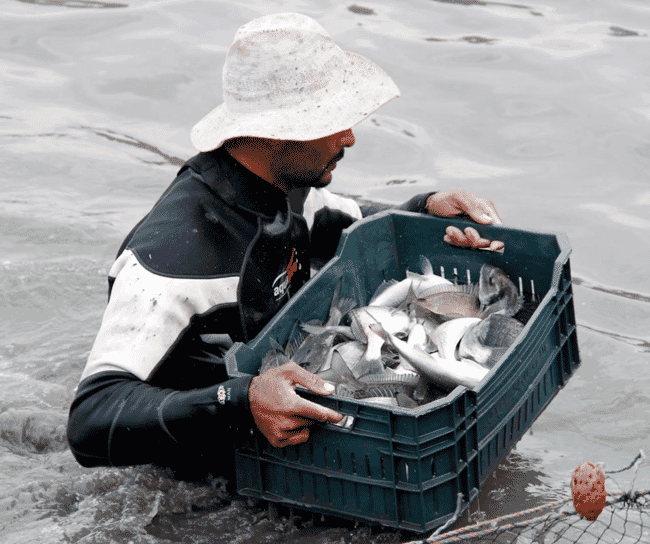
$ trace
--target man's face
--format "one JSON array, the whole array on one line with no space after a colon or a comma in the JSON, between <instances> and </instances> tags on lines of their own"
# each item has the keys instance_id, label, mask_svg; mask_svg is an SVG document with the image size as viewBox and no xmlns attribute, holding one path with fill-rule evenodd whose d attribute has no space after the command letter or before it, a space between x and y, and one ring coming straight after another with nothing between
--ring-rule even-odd
<instances>
[{"instance_id":1,"label":"man's face","mask_svg":"<svg viewBox=\"0 0 650 544\"><path fill-rule=\"evenodd\" d=\"M343 157L345 147L351 147L356 141L351 129L344 131L319 139L307 141L282 141L275 150L271 166L272 175L290 190L295 188L308 187L320 188L329 185L332 179L332 170L336 167L336 163Z\"/></svg>"}]
</instances>

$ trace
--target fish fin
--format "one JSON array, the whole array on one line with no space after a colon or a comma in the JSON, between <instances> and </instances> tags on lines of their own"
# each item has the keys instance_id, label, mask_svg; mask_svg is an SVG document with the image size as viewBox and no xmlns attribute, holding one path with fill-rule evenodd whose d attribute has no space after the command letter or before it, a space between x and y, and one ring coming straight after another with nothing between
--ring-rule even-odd
<instances>
[{"instance_id":1,"label":"fish fin","mask_svg":"<svg viewBox=\"0 0 650 544\"><path fill-rule=\"evenodd\" d=\"M409 279L414 280L418 282L426 281L427 277L421 274L413 272L409 270L406 270L406 278Z\"/></svg>"},{"instance_id":2,"label":"fish fin","mask_svg":"<svg viewBox=\"0 0 650 544\"><path fill-rule=\"evenodd\" d=\"M338 332L334 327L329 327L321 325L313 325L307 323L301 324L301 328L306 332L313 335L328 334L334 334Z\"/></svg>"},{"instance_id":3,"label":"fish fin","mask_svg":"<svg viewBox=\"0 0 650 544\"><path fill-rule=\"evenodd\" d=\"M353 373L339 352L334 352L332 355L331 369L340 376L341 383L345 383L357 390L364 390L368 388L367 384L358 380L354 377Z\"/></svg>"},{"instance_id":4,"label":"fish fin","mask_svg":"<svg viewBox=\"0 0 650 544\"><path fill-rule=\"evenodd\" d=\"M298 335L294 339L289 341L285 347L285 352L291 361L299 349L301 345L305 339L307 335L307 333L301 330Z\"/></svg>"},{"instance_id":5,"label":"fish fin","mask_svg":"<svg viewBox=\"0 0 650 544\"><path fill-rule=\"evenodd\" d=\"M341 319L347 315L350 311L357 307L357 301L352 298L342 298L339 303L338 308L341 315Z\"/></svg>"},{"instance_id":6,"label":"fish fin","mask_svg":"<svg viewBox=\"0 0 650 544\"><path fill-rule=\"evenodd\" d=\"M418 408L418 403L407 395L403 393L399 392L396 396L397 403L399 407L406 408Z\"/></svg>"},{"instance_id":7,"label":"fish fin","mask_svg":"<svg viewBox=\"0 0 650 544\"><path fill-rule=\"evenodd\" d=\"M405 299L396 309L399 310L407 310L412 304L416 302L418 298L414 290L413 283L412 281Z\"/></svg>"},{"instance_id":8,"label":"fish fin","mask_svg":"<svg viewBox=\"0 0 650 544\"><path fill-rule=\"evenodd\" d=\"M335 386L335 394L340 397L352 399L354 398L354 389L346 383L340 383Z\"/></svg>"},{"instance_id":9,"label":"fish fin","mask_svg":"<svg viewBox=\"0 0 650 544\"><path fill-rule=\"evenodd\" d=\"M285 354L284 348L281 345L275 338L271 337L269 342L270 348L278 351L283 354Z\"/></svg>"},{"instance_id":10,"label":"fish fin","mask_svg":"<svg viewBox=\"0 0 650 544\"><path fill-rule=\"evenodd\" d=\"M338 282L332 297L331 301L329 314L331 315L334 310L338 307L339 303L341 290L342 288L343 278L341 277Z\"/></svg>"},{"instance_id":11,"label":"fish fin","mask_svg":"<svg viewBox=\"0 0 650 544\"><path fill-rule=\"evenodd\" d=\"M434 274L432 266L430 261L424 255L420 255L420 266L422 270L423 275L426 276L433 276Z\"/></svg>"},{"instance_id":12,"label":"fish fin","mask_svg":"<svg viewBox=\"0 0 650 544\"><path fill-rule=\"evenodd\" d=\"M330 309L328 324L333 325L338 325L342 318L349 312L358 305L358 301L354 298L350 297L341 297L340 294L342 283L342 278L341 278L334 295Z\"/></svg>"},{"instance_id":13,"label":"fish fin","mask_svg":"<svg viewBox=\"0 0 650 544\"><path fill-rule=\"evenodd\" d=\"M402 372L400 373L389 370L385 370L381 372L366 375L360 378L360 381L369 385L376 386L390 384L394 385L397 384L408 386L415 387L419 381L420 375L414 370L410 372Z\"/></svg>"},{"instance_id":14,"label":"fish fin","mask_svg":"<svg viewBox=\"0 0 650 544\"><path fill-rule=\"evenodd\" d=\"M417 295L420 300L436 294L449 292L453 293L457 292L469 294L478 297L478 284L438 284L424 290Z\"/></svg>"}]
</instances>

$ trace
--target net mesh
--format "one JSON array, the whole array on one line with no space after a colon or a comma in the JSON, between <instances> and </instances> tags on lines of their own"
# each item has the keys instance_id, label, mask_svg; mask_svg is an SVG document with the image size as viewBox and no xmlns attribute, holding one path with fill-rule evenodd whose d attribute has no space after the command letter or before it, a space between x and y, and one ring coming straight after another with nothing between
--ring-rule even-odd
<instances>
[{"instance_id":1,"label":"net mesh","mask_svg":"<svg viewBox=\"0 0 650 544\"><path fill-rule=\"evenodd\" d=\"M453 543L474 544L548 544L552 543L571 544L624 544L643 543L650 544L650 491L633 489L638 469L645 461L645 454L641 451L629 466L617 471L604 471L607 476L634 469L634 473L629 491L617 493L609 493L606 506L596 521L591 522L581 517L574 508L572 497L548 503L512 514L480 522L456 530L445 532L455 521L460 513L460 495L456 516L427 539L412 541L404 544L449 544Z\"/></svg>"}]
</instances>

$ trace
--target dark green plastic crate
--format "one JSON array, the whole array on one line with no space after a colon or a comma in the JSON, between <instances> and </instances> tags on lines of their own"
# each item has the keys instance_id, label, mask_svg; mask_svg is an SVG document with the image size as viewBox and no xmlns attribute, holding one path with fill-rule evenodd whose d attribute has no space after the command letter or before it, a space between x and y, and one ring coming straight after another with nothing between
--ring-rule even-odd
<instances>
[{"instance_id":1,"label":"dark green plastic crate","mask_svg":"<svg viewBox=\"0 0 650 544\"><path fill-rule=\"evenodd\" d=\"M342 296L351 296L366 303L383 280L404 279L406 268L420 272L420 255L428 257L437 274L441 265L448 279L456 272L462 280L476 282L481 265L487 263L502 268L516 284L520 283L528 300L535 294L540 303L520 337L474 391L459 385L444 398L416 409L381 407L364 402L301 392L305 397L355 418L350 430L328 424L312 426L310 439L301 445L275 448L257 431L236 445L237 489L240 494L326 514L424 533L441 525L454 515L458 493L463 493L463 509L478 495L480 486L574 372L579 361L569 262L570 246L566 235L531 232L498 226L478 227L484 237L505 241L503 253L452 247L442 241L446 227L451 224L464 228L469 222L391 211L359 221L344 231L335 258L329 262L249 344L235 344L225 356L230 377L257 373L272 336L282 345L297 331L297 322L326 318L334 290L342 276Z\"/></svg>"}]
</instances>

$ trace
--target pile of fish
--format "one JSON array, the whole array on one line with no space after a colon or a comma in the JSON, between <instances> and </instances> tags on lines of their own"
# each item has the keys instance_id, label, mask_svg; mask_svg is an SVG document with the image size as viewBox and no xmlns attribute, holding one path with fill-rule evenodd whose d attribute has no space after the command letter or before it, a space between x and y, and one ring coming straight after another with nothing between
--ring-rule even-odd
<instances>
[{"instance_id":1,"label":"pile of fish","mask_svg":"<svg viewBox=\"0 0 650 544\"><path fill-rule=\"evenodd\" d=\"M430 261L421 256L422 275L407 270L406 279L383 282L366 306L358 308L355 300L341 297L341 282L336 288L326 322L310 321L300 325L303 332L284 348L274 338L261 364L260 373L291 360L336 385L336 394L347 398L364 399L377 404L413 408L441 397L457 386L476 387L520 334L524 324L512 317L522 308L523 299L512 282L501 269L486 264L481 267L478 284L458 284L434 274Z\"/></svg>"}]
</instances>

